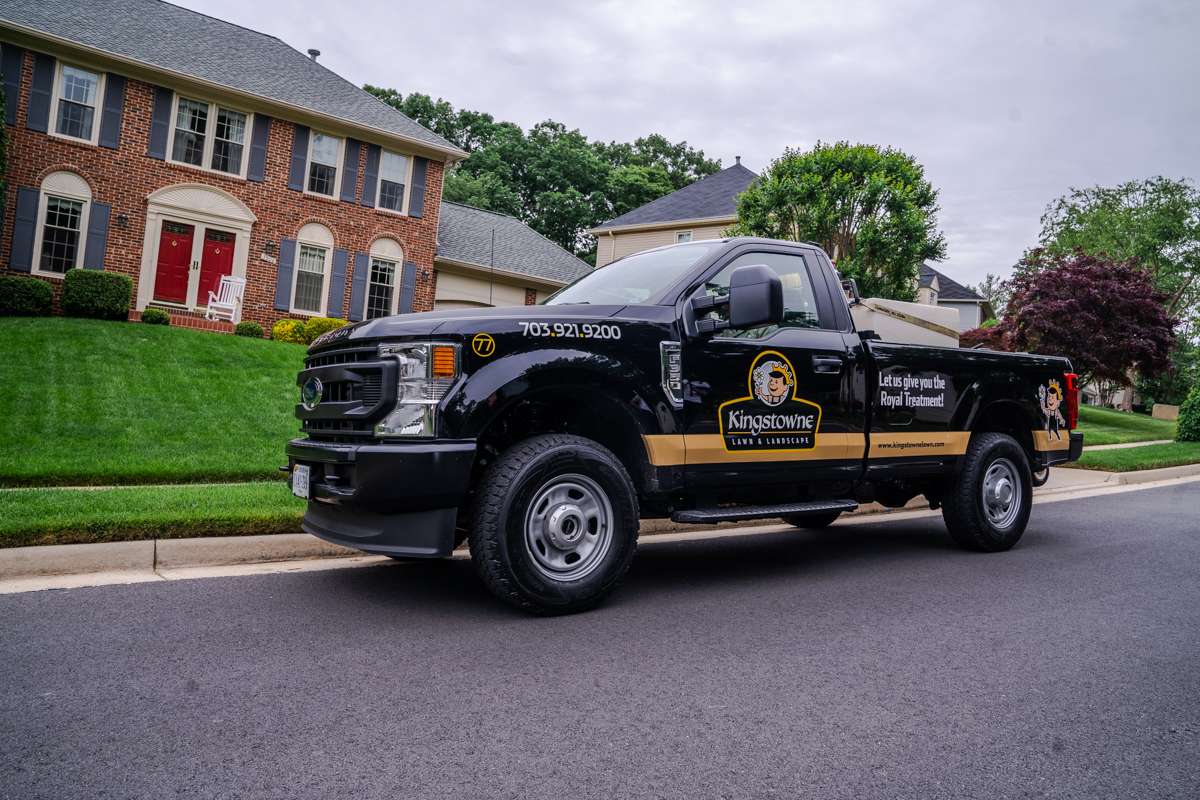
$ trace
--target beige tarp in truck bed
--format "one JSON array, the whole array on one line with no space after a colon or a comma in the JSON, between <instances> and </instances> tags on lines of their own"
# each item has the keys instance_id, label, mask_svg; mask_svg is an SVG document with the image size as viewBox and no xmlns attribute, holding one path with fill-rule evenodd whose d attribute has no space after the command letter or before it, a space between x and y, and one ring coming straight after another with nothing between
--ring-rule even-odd
<instances>
[{"instance_id":1,"label":"beige tarp in truck bed","mask_svg":"<svg viewBox=\"0 0 1200 800\"><path fill-rule=\"evenodd\" d=\"M875 298L864 298L860 303L851 307L852 316L857 330L874 330L884 341L950 347L957 347L959 343L959 314L957 309L930 305Z\"/></svg>"}]
</instances>

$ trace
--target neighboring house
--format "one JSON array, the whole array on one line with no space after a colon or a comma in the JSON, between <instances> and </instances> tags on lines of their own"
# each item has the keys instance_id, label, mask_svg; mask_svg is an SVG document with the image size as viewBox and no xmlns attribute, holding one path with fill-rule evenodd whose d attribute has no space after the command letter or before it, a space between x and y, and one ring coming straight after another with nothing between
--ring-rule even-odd
<instances>
[{"instance_id":1,"label":"neighboring house","mask_svg":"<svg viewBox=\"0 0 1200 800\"><path fill-rule=\"evenodd\" d=\"M633 210L588 231L597 237L596 267L601 267L627 255L656 247L683 242L722 237L726 229L736 221L736 198L759 176L741 164L739 155L734 165Z\"/></svg>"},{"instance_id":2,"label":"neighboring house","mask_svg":"<svg viewBox=\"0 0 1200 800\"><path fill-rule=\"evenodd\" d=\"M970 289L960 284L927 264L922 264L919 275L917 303L958 309L959 315L958 330L962 332L979 327L986 320L994 316L994 312L989 302Z\"/></svg>"},{"instance_id":3,"label":"neighboring house","mask_svg":"<svg viewBox=\"0 0 1200 800\"><path fill-rule=\"evenodd\" d=\"M107 269L133 278L135 309L160 306L186 318L197 315L224 274L248 279L243 317L268 325L280 317L337 316L351 319L431 309L440 295L438 247L443 172L466 153L276 38L156 0L10 0L0 8L0 59L10 145L0 262L8 272L31 273L56 285L69 268ZM520 278L521 268L512 264L502 280L528 298L559 284L542 273ZM449 242L464 238L458 225Z\"/></svg>"}]
</instances>

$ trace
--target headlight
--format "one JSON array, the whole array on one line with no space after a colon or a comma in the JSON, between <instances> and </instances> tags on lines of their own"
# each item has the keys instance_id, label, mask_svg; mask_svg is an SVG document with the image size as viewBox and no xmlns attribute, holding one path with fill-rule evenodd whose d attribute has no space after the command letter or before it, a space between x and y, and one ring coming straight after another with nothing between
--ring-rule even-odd
<instances>
[{"instance_id":1,"label":"headlight","mask_svg":"<svg viewBox=\"0 0 1200 800\"><path fill-rule=\"evenodd\" d=\"M430 343L406 344L380 344L379 351L380 358L394 358L398 364L397 400L394 409L375 426L375 435L382 437L432 437L436 435L436 407L450 389L458 375L459 365L458 346L453 344Z\"/></svg>"}]
</instances>

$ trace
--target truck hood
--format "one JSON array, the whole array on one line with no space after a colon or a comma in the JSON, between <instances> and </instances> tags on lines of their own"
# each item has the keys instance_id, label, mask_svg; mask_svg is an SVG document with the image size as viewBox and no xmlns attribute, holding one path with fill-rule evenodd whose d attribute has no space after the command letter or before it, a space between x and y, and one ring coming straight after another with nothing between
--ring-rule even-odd
<instances>
[{"instance_id":1,"label":"truck hood","mask_svg":"<svg viewBox=\"0 0 1200 800\"><path fill-rule=\"evenodd\" d=\"M338 329L322 336L313 343L310 352L356 340L466 335L482 332L495 332L515 328L518 321L548 321L559 320L582 321L621 317L633 321L660 321L674 317L674 308L662 306L568 304L520 306L505 308L468 308L397 315L361 322Z\"/></svg>"}]
</instances>

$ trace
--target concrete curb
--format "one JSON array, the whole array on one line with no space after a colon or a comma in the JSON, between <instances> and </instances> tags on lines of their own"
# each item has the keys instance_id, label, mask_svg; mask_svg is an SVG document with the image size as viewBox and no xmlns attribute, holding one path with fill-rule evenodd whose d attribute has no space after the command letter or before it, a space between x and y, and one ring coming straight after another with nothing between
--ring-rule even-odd
<instances>
[{"instance_id":1,"label":"concrete curb","mask_svg":"<svg viewBox=\"0 0 1200 800\"><path fill-rule=\"evenodd\" d=\"M379 561L350 549L334 545L304 533L267 535L150 540L127 542L0 548L0 593L38 588L45 579L60 578L58 589L78 585L95 585L85 580L74 582L70 576L109 576L105 583L128 583L159 580L186 572L202 573L204 569L245 565L250 572L255 565L285 562L297 563L349 559L369 563ZM1070 493L1103 491L1129 486L1200 476L1200 464L1125 473L1095 473L1096 480L1036 490L1035 499ZM704 526L680 524L665 520L642 520L641 534L648 537L681 535L784 525L779 519L761 519ZM923 498L916 498L902 509L889 509L874 503L866 505L846 517L877 517L929 508Z\"/></svg>"}]
</instances>

